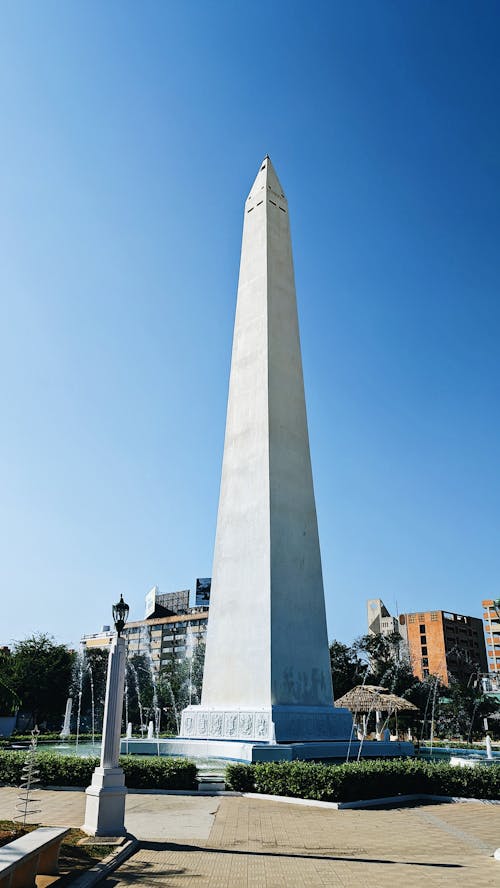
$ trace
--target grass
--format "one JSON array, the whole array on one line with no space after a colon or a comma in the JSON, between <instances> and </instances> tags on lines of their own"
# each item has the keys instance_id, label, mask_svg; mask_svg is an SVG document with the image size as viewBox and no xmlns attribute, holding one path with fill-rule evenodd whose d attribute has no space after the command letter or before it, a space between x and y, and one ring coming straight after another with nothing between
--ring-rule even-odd
<instances>
[{"instance_id":1,"label":"grass","mask_svg":"<svg viewBox=\"0 0 500 888\"><path fill-rule=\"evenodd\" d=\"M72 829L64 838L61 847L59 862L60 876L53 884L60 888L70 885L72 881L95 864L110 854L112 850L117 850L116 846L102 845L78 845L79 840L89 837L79 829ZM40 824L28 824L24 827L12 820L0 820L0 847L36 829Z\"/></svg>"}]
</instances>

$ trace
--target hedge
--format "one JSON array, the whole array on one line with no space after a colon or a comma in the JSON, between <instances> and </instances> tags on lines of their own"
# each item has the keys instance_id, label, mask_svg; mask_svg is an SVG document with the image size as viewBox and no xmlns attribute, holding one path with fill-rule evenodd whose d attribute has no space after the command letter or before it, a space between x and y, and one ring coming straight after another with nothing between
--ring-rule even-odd
<instances>
[{"instance_id":1,"label":"hedge","mask_svg":"<svg viewBox=\"0 0 500 888\"><path fill-rule=\"evenodd\" d=\"M150 756L143 758L136 755L120 756L120 765L124 768L126 785L131 788L183 789L188 790L197 789L196 777L197 773L197 768L195 763L186 759L178 759L154 756Z\"/></svg>"},{"instance_id":2,"label":"hedge","mask_svg":"<svg viewBox=\"0 0 500 888\"><path fill-rule=\"evenodd\" d=\"M423 749L437 748L468 749L485 750L485 742L473 742L454 740L433 740L431 745L431 740L425 740L420 742L420 748ZM493 748L498 747L498 741L493 740Z\"/></svg>"},{"instance_id":3,"label":"hedge","mask_svg":"<svg viewBox=\"0 0 500 888\"><path fill-rule=\"evenodd\" d=\"M226 769L226 785L235 791L260 793L326 801L347 802L357 800L423 793L484 799L500 799L500 765L473 768L453 766L447 763L425 762L414 759L366 761L335 765L299 761L287 762L259 763L253 765L235 764L228 765Z\"/></svg>"},{"instance_id":4,"label":"hedge","mask_svg":"<svg viewBox=\"0 0 500 888\"><path fill-rule=\"evenodd\" d=\"M197 788L196 777L197 770L195 764L189 760L158 757L120 756L120 763L125 773L125 782L128 788L142 788L190 790ZM36 766L39 771L40 784L46 786L86 786L90 784L93 770L100 763L97 757L81 757L65 756L50 752L38 751L36 758ZM26 751L0 751L0 784L20 786L21 774L26 757Z\"/></svg>"}]
</instances>

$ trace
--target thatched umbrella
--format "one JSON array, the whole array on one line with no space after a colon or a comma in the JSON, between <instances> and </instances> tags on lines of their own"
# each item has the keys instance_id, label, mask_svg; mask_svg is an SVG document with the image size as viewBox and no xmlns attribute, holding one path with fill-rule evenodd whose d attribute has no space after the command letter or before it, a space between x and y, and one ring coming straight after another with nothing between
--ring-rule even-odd
<instances>
[{"instance_id":1,"label":"thatched umbrella","mask_svg":"<svg viewBox=\"0 0 500 888\"><path fill-rule=\"evenodd\" d=\"M404 698L398 696L394 694L385 694L383 695L387 702L390 706L390 712L413 711L418 711L418 707L414 704Z\"/></svg>"},{"instance_id":2,"label":"thatched umbrella","mask_svg":"<svg viewBox=\"0 0 500 888\"><path fill-rule=\"evenodd\" d=\"M362 713L368 713L374 710L389 713L403 711L418 710L418 707L409 701L394 694L389 693L387 688L379 686L367 685L359 685L335 701L335 706L348 708L351 712Z\"/></svg>"},{"instance_id":3,"label":"thatched umbrella","mask_svg":"<svg viewBox=\"0 0 500 888\"><path fill-rule=\"evenodd\" d=\"M397 729L397 713L403 711L418 711L418 707L409 701L389 692L387 688L381 686L365 685L359 685L335 701L335 706L348 708L353 714L368 714L373 711L377 713L387 713L387 721L394 712L396 715L396 731ZM379 717L377 714L377 737L381 731L379 724ZM366 719L362 719L364 724L366 729Z\"/></svg>"},{"instance_id":4,"label":"thatched umbrella","mask_svg":"<svg viewBox=\"0 0 500 888\"><path fill-rule=\"evenodd\" d=\"M340 698L335 701L335 706L348 708L351 712L362 713L367 713L375 709L382 710L383 695L388 693L388 689L384 687L364 684L355 687Z\"/></svg>"}]
</instances>

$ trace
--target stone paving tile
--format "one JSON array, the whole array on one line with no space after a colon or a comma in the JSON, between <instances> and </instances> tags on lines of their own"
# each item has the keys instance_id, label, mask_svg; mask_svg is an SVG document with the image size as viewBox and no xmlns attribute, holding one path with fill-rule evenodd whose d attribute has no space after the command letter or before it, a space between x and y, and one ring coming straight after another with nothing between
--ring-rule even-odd
<instances>
[{"instance_id":1,"label":"stone paving tile","mask_svg":"<svg viewBox=\"0 0 500 888\"><path fill-rule=\"evenodd\" d=\"M500 886L500 865L489 856L500 843L500 820L498 808L481 805L430 805L408 809L368 811L337 811L236 798L224 798L221 803L208 839L202 842L161 843L142 849L103 884L120 888L129 885L199 886L203 888L347 888L386 888L388 883L403 885L407 888L491 888Z\"/></svg>"}]
</instances>

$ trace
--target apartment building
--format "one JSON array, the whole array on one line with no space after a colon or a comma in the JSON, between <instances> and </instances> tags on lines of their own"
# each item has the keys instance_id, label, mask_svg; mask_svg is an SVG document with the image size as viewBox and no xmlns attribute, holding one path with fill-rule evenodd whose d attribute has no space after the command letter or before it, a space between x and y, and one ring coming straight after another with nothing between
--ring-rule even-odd
<instances>
[{"instance_id":1,"label":"apartment building","mask_svg":"<svg viewBox=\"0 0 500 888\"><path fill-rule=\"evenodd\" d=\"M461 681L468 681L471 675L483 673L487 670L487 661L482 620L478 618L437 610L425 612L403 614L400 619L405 628L412 668L415 676L422 680L432 675L438 676L444 684L449 685L451 675Z\"/></svg>"},{"instance_id":2,"label":"apartment building","mask_svg":"<svg viewBox=\"0 0 500 888\"><path fill-rule=\"evenodd\" d=\"M191 656L197 645L205 640L208 621L209 605L189 607L189 590L172 593L161 594L156 586L146 594L145 610L146 619L127 622L123 632L127 645L127 655L129 659L135 655L144 655L151 658L152 665L157 672L172 659L180 661L187 656ZM100 632L82 637L81 643L84 648L105 647L111 643L114 634L109 626L103 626ZM204 579L204 601L209 601L208 581ZM174 612L173 608L177 608L179 612Z\"/></svg>"},{"instance_id":3,"label":"apartment building","mask_svg":"<svg viewBox=\"0 0 500 888\"><path fill-rule=\"evenodd\" d=\"M486 640L487 660L487 671L491 673L500 673L500 619L497 611L495 607L493 599L486 599L482 601L484 630Z\"/></svg>"}]
</instances>

